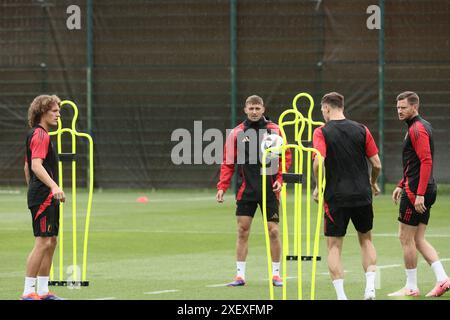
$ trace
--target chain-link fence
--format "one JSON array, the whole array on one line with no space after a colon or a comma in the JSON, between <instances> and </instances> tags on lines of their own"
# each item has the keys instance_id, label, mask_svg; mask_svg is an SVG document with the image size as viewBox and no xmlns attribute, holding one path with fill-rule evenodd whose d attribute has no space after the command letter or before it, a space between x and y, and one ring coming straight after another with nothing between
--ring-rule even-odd
<instances>
[{"instance_id":1,"label":"chain-link fence","mask_svg":"<svg viewBox=\"0 0 450 320\"><path fill-rule=\"evenodd\" d=\"M321 121L319 102L324 93L335 90L345 95L347 116L368 126L379 144L379 30L367 29L368 7L379 2L362 0L318 1L213 0L107 1L27 0L14 1L0 0L0 7L0 148L0 185L23 185L23 164L27 109L34 96L44 93L53 93L76 102L80 109L79 131L91 131L95 144L95 186L100 187L213 187L217 181L219 165L194 164L174 165L171 160L171 150L178 143L171 140L171 133L179 127L193 132L195 121L202 121L202 129L217 128L225 132L231 125L233 115L232 108L236 107L236 123L244 119L242 109L245 98L252 94L262 95L266 103L268 116L275 121L283 110L290 107L293 97L299 92L308 92L314 96L317 106L314 116ZM450 132L446 123L450 120L449 102L450 64L450 5L448 1L431 0L385 1L384 12L384 173L388 182L395 182L401 177L401 145L406 127L396 119L395 98L400 91L414 90L421 96L421 113L434 127L435 151L434 174L438 182L450 182ZM70 5L79 6L81 14L81 29L69 30L66 23L71 14L66 11ZM81 161L78 171L82 184L86 176L86 161ZM92 4L92 28L89 28L87 11ZM92 99L92 117L88 118L88 99ZM91 62L93 70L89 77L87 70ZM237 60L232 66L233 54ZM94 49L90 56L89 45Z\"/></svg>"}]
</instances>

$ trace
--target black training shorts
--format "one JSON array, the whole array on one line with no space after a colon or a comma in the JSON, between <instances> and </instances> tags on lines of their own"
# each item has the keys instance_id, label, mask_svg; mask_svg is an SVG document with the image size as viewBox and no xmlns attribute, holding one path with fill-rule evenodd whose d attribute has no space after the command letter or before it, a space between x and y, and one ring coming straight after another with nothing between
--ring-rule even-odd
<instances>
[{"instance_id":1,"label":"black training shorts","mask_svg":"<svg viewBox=\"0 0 450 320\"><path fill-rule=\"evenodd\" d=\"M427 225L430 217L430 210L436 199L436 192L428 193L424 195L426 211L423 213L418 213L415 209L414 204L416 196L411 194L408 195L405 190L403 190L400 201L399 214L398 221L405 224L413 226L417 226L421 223Z\"/></svg>"},{"instance_id":2,"label":"black training shorts","mask_svg":"<svg viewBox=\"0 0 450 320\"><path fill-rule=\"evenodd\" d=\"M263 207L262 206L262 202L254 201L241 200L237 200L236 203L237 206L236 211L236 216L247 216L254 217L254 215L259 204L259 206L262 214ZM279 223L279 201L275 199L273 200L267 201L267 221Z\"/></svg>"},{"instance_id":3,"label":"black training shorts","mask_svg":"<svg viewBox=\"0 0 450 320\"><path fill-rule=\"evenodd\" d=\"M34 236L37 237L52 237L58 235L59 227L59 220L60 216L59 207L59 201L52 198L52 199L47 201L40 205L30 208L31 213L33 222L32 221Z\"/></svg>"},{"instance_id":4,"label":"black training shorts","mask_svg":"<svg viewBox=\"0 0 450 320\"><path fill-rule=\"evenodd\" d=\"M329 203L325 203L324 208L324 232L325 236L334 237L341 237L345 236L350 218L356 230L361 233L365 233L371 230L373 226L373 213L372 204L364 206L352 207L340 207Z\"/></svg>"}]
</instances>

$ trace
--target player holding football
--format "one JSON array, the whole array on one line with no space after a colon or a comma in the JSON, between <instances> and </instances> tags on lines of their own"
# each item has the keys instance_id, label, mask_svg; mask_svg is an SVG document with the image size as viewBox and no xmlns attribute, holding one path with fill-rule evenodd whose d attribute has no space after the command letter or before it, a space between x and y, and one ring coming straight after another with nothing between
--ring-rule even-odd
<instances>
[{"instance_id":1,"label":"player holding football","mask_svg":"<svg viewBox=\"0 0 450 320\"><path fill-rule=\"evenodd\" d=\"M326 169L326 185L324 193L324 233L327 238L328 256L328 266L338 300L347 300L344 288L344 273L341 258L342 246L350 218L357 231L359 242L361 248L362 262L366 277L365 300L375 300L375 287L376 253L371 237L371 231L373 223L372 192L376 195L380 192L376 181L381 170L381 164L378 154L378 149L368 128L361 124L347 119L344 114L344 97L338 93L332 92L323 96L321 103L321 110L326 124L314 130L313 145L321 154L324 158L324 165ZM317 179L319 164L316 156L313 165L314 174ZM372 170L369 181L369 172L366 158L372 164ZM316 201L318 196L317 186L313 194Z\"/></svg>"},{"instance_id":2,"label":"player holding football","mask_svg":"<svg viewBox=\"0 0 450 320\"><path fill-rule=\"evenodd\" d=\"M237 274L234 281L227 286L242 286L246 284L245 279L246 259L248 251L248 242L251 225L256 210L259 205L262 211L262 181L260 157L254 154L259 155L260 151L261 131L280 134L278 126L264 117L265 107L261 97L253 95L246 99L244 110L247 119L232 130L227 139L224 149L224 158L221 168L216 197L217 202L222 203L224 194L229 187L234 172L237 159L244 158L244 163L238 163L238 188L236 196L237 233L236 258ZM278 172L268 177L267 182L267 216L272 260L273 286L282 286L283 282L279 275L280 265L281 244L279 234L279 193L282 187L281 164L281 156L278 162ZM290 153L287 149L286 156L286 167L290 167Z\"/></svg>"},{"instance_id":3,"label":"player holding football","mask_svg":"<svg viewBox=\"0 0 450 320\"><path fill-rule=\"evenodd\" d=\"M418 250L431 267L436 277L436 285L426 296L439 297L450 289L450 280L446 273L435 249L425 238L425 232L430 216L430 210L436 199L437 188L433 175L433 163L434 145L431 124L419 116L419 97L416 93L408 91L397 95L397 111L399 119L406 122L408 129L403 144L403 177L393 192L392 197L396 205L400 199L399 218L399 236L403 251L406 275L406 283L405 287L396 292L389 294L389 296L419 296L419 290L417 284L417 252Z\"/></svg>"},{"instance_id":4,"label":"player holding football","mask_svg":"<svg viewBox=\"0 0 450 320\"><path fill-rule=\"evenodd\" d=\"M34 247L28 257L26 268L26 274L24 290L21 300L61 300L48 290L49 275L54 252L57 242L59 223L59 201L65 202L65 194L59 187L57 183L58 179L57 165L58 161L56 151L51 142L48 132L51 127L57 126L60 115L60 100L57 96L42 95L35 98L28 109L28 121L31 128L26 139L26 159L24 169L28 190L27 201L32 217L32 222L35 239Z\"/></svg>"}]
</instances>

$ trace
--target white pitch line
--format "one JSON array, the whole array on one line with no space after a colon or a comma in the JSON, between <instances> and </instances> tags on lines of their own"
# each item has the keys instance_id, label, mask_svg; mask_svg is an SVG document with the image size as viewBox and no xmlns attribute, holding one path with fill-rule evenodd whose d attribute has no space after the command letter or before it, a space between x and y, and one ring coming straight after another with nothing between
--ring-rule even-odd
<instances>
[{"instance_id":1,"label":"white pitch line","mask_svg":"<svg viewBox=\"0 0 450 320\"><path fill-rule=\"evenodd\" d=\"M181 290L163 290L161 291L145 292L144 293L144 294L153 295L165 293L178 292Z\"/></svg>"},{"instance_id":2,"label":"white pitch line","mask_svg":"<svg viewBox=\"0 0 450 320\"><path fill-rule=\"evenodd\" d=\"M373 233L372 236L375 237L398 237L398 234L396 233ZM425 238L446 238L450 237L450 234L433 234L429 233L431 234L426 234ZM353 236L357 236L357 234L351 233L350 233L347 235Z\"/></svg>"},{"instance_id":3,"label":"white pitch line","mask_svg":"<svg viewBox=\"0 0 450 320\"><path fill-rule=\"evenodd\" d=\"M400 267L403 265L399 264L394 264L392 265L387 265L377 266L377 269L384 269L393 268Z\"/></svg>"},{"instance_id":4,"label":"white pitch line","mask_svg":"<svg viewBox=\"0 0 450 320\"><path fill-rule=\"evenodd\" d=\"M330 275L329 272L324 272L322 273L317 273L317 275L321 275L328 276ZM345 270L344 271L345 274L350 273L353 271Z\"/></svg>"},{"instance_id":5,"label":"white pitch line","mask_svg":"<svg viewBox=\"0 0 450 320\"><path fill-rule=\"evenodd\" d=\"M377 269L385 269L402 267L404 265L400 264L393 264L391 265L377 265ZM212 287L210 288L217 287L222 287L227 285L225 284L214 284L212 285L208 285L205 287ZM323 272L321 273L317 273L317 275L328 276L329 276L329 273L327 272ZM450 258L443 258L439 260L442 262L449 261L450 261ZM344 270L344 272L345 274L353 272L349 270ZM299 277L287 277L287 279L296 279ZM266 279L260 280L261 281L268 281L268 278L264 278ZM426 261L421 261L421 263L426 263Z\"/></svg>"},{"instance_id":6,"label":"white pitch line","mask_svg":"<svg viewBox=\"0 0 450 320\"><path fill-rule=\"evenodd\" d=\"M19 190L2 190L4 189L0 190L0 194L19 194L22 192Z\"/></svg>"},{"instance_id":7,"label":"white pitch line","mask_svg":"<svg viewBox=\"0 0 450 320\"><path fill-rule=\"evenodd\" d=\"M218 284L206 285L205 287L211 288L218 287L226 287L227 285L227 283L223 284ZM286 277L286 279L296 279L299 277L295 276L290 276ZM255 280L258 281L268 281L268 278L264 278L266 279ZM330 275L327 273L323 273L323 275ZM349 271L345 271L346 273Z\"/></svg>"},{"instance_id":8,"label":"white pitch line","mask_svg":"<svg viewBox=\"0 0 450 320\"><path fill-rule=\"evenodd\" d=\"M404 265L398 264L393 264L391 265L377 265L377 269L385 269L402 267ZM222 287L227 285L225 284L217 284L213 285L208 285L205 287ZM329 276L329 273L327 272L323 272L321 273L317 273L317 275L328 276ZM448 261L450 261L450 258L444 258L440 259L441 262ZM353 272L349 270L344 270L344 272L345 274ZM298 277L294 276L296 277L287 277L287 279L297 279ZM268 281L268 278L264 279L260 281ZM426 263L426 261L421 261L421 263Z\"/></svg>"},{"instance_id":9,"label":"white pitch line","mask_svg":"<svg viewBox=\"0 0 450 320\"><path fill-rule=\"evenodd\" d=\"M211 288L218 287L223 287L227 286L227 283L223 284L222 282L222 284L218 284L206 285L205 287ZM287 279L295 279L298 277L287 277ZM268 281L268 278L261 280L256 280L259 281Z\"/></svg>"},{"instance_id":10,"label":"white pitch line","mask_svg":"<svg viewBox=\"0 0 450 320\"><path fill-rule=\"evenodd\" d=\"M91 299L94 300L114 300L117 298L113 297L103 297L105 298L101 298Z\"/></svg>"},{"instance_id":11,"label":"white pitch line","mask_svg":"<svg viewBox=\"0 0 450 320\"><path fill-rule=\"evenodd\" d=\"M226 282L225 284L218 284L208 285L205 287L211 287L209 288L218 287L223 287L227 286Z\"/></svg>"},{"instance_id":12,"label":"white pitch line","mask_svg":"<svg viewBox=\"0 0 450 320\"><path fill-rule=\"evenodd\" d=\"M402 267L405 265L399 264L393 264L391 265L385 265L377 266L378 269L386 269L391 268ZM443 262L444 261L450 261L450 258L441 258L443 259L439 259L439 261ZM420 261L420 263L428 263L425 261Z\"/></svg>"}]
</instances>

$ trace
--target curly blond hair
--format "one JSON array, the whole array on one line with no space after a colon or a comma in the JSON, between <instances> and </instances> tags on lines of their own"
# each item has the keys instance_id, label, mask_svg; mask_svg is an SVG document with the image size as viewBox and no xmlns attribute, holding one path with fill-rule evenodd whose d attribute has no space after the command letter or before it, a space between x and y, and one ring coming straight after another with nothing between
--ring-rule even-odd
<instances>
[{"instance_id":1,"label":"curly blond hair","mask_svg":"<svg viewBox=\"0 0 450 320\"><path fill-rule=\"evenodd\" d=\"M55 95L38 95L33 101L30 106L28 110L28 125L32 128L39 124L40 121L43 114L51 109L51 105L54 103L59 104L61 101L59 97Z\"/></svg>"}]
</instances>

